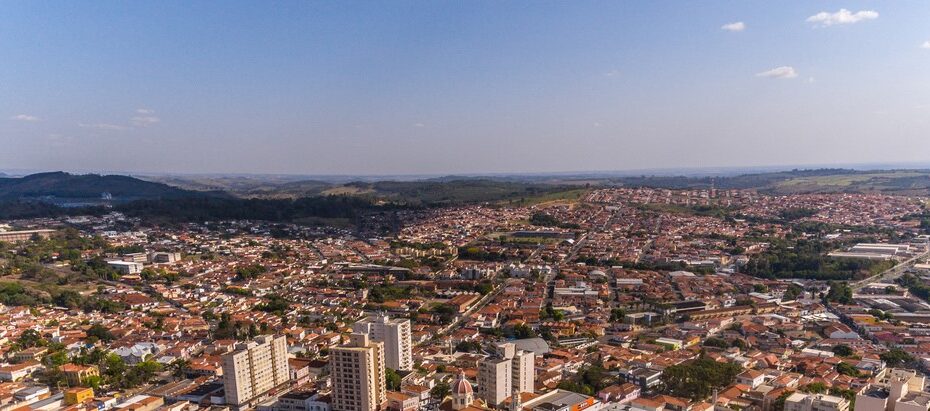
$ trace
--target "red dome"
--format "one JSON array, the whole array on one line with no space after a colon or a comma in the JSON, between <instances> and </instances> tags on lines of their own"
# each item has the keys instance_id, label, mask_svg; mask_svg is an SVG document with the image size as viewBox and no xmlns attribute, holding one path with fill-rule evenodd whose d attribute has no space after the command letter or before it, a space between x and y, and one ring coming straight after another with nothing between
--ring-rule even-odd
<instances>
[{"instance_id":1,"label":"red dome","mask_svg":"<svg viewBox=\"0 0 930 411\"><path fill-rule=\"evenodd\" d=\"M457 380L453 382L451 389L452 395L465 395L473 393L473 389L470 383L468 382L463 373L459 375Z\"/></svg>"}]
</instances>

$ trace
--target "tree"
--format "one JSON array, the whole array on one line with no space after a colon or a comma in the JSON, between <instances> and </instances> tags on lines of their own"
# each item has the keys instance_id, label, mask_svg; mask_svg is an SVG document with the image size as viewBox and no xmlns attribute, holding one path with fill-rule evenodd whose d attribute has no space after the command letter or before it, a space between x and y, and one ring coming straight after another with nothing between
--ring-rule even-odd
<instances>
[{"instance_id":1,"label":"tree","mask_svg":"<svg viewBox=\"0 0 930 411\"><path fill-rule=\"evenodd\" d=\"M532 329L531 327L526 324L519 324L513 327L513 333L515 338L519 339L523 339L536 337L536 333Z\"/></svg>"},{"instance_id":2,"label":"tree","mask_svg":"<svg viewBox=\"0 0 930 411\"><path fill-rule=\"evenodd\" d=\"M95 337L102 341L108 342L114 340L115 336L105 327L99 324L94 324L87 330L87 335Z\"/></svg>"},{"instance_id":3,"label":"tree","mask_svg":"<svg viewBox=\"0 0 930 411\"><path fill-rule=\"evenodd\" d=\"M190 361L182 358L179 358L174 361L171 364L172 373L175 377L179 378L183 378L187 373L190 367Z\"/></svg>"},{"instance_id":4,"label":"tree","mask_svg":"<svg viewBox=\"0 0 930 411\"><path fill-rule=\"evenodd\" d=\"M19 337L16 342L21 348L30 348L38 346L43 346L47 344L47 343L36 330L32 329L27 329Z\"/></svg>"},{"instance_id":5,"label":"tree","mask_svg":"<svg viewBox=\"0 0 930 411\"><path fill-rule=\"evenodd\" d=\"M743 370L740 366L732 363L721 363L709 358L701 358L690 362L667 367L662 374L662 381L668 394L691 399L696 401L706 398L716 389L728 386L733 383L737 374Z\"/></svg>"},{"instance_id":6,"label":"tree","mask_svg":"<svg viewBox=\"0 0 930 411\"><path fill-rule=\"evenodd\" d=\"M387 390L394 391L399 391L401 387L401 378L399 374L394 370L390 368L385 368L385 376L386 386Z\"/></svg>"},{"instance_id":7,"label":"tree","mask_svg":"<svg viewBox=\"0 0 930 411\"><path fill-rule=\"evenodd\" d=\"M710 337L705 340L703 344L705 346L711 347L715 347L725 349L730 347L730 344L725 340L720 338L714 337Z\"/></svg>"},{"instance_id":8,"label":"tree","mask_svg":"<svg viewBox=\"0 0 930 411\"><path fill-rule=\"evenodd\" d=\"M455 349L458 352L462 352L477 353L481 351L481 344L475 341L467 341L463 340L456 344Z\"/></svg>"},{"instance_id":9,"label":"tree","mask_svg":"<svg viewBox=\"0 0 930 411\"><path fill-rule=\"evenodd\" d=\"M613 322L618 322L623 321L624 318L626 314L625 310L621 308L615 308L611 309L610 321Z\"/></svg>"},{"instance_id":10,"label":"tree","mask_svg":"<svg viewBox=\"0 0 930 411\"><path fill-rule=\"evenodd\" d=\"M439 400L443 399L451 393L451 388L448 383L441 381L434 386L430 391L430 396L435 399Z\"/></svg>"},{"instance_id":11,"label":"tree","mask_svg":"<svg viewBox=\"0 0 930 411\"><path fill-rule=\"evenodd\" d=\"M860 373L857 368L845 362L839 362L836 367L837 372L841 374L853 377L859 377Z\"/></svg>"},{"instance_id":12,"label":"tree","mask_svg":"<svg viewBox=\"0 0 930 411\"><path fill-rule=\"evenodd\" d=\"M834 354L843 357L848 357L853 355L854 351L848 346L843 344L839 344L834 346L832 350Z\"/></svg>"},{"instance_id":13,"label":"tree","mask_svg":"<svg viewBox=\"0 0 930 411\"><path fill-rule=\"evenodd\" d=\"M820 382L814 382L816 383L811 383L805 386L800 389L801 391L809 393L818 394L826 393L828 389L824 383Z\"/></svg>"},{"instance_id":14,"label":"tree","mask_svg":"<svg viewBox=\"0 0 930 411\"><path fill-rule=\"evenodd\" d=\"M783 295L783 301L792 301L797 299L803 292L803 288L795 284L790 284L787 288Z\"/></svg>"},{"instance_id":15,"label":"tree","mask_svg":"<svg viewBox=\"0 0 930 411\"><path fill-rule=\"evenodd\" d=\"M852 291L846 282L830 281L830 288L825 298L829 302L836 302L842 304L848 304L852 303Z\"/></svg>"},{"instance_id":16,"label":"tree","mask_svg":"<svg viewBox=\"0 0 930 411\"><path fill-rule=\"evenodd\" d=\"M784 411L784 407L786 399L795 392L793 391L786 391L778 397L776 399L772 404L772 411Z\"/></svg>"},{"instance_id":17,"label":"tree","mask_svg":"<svg viewBox=\"0 0 930 411\"><path fill-rule=\"evenodd\" d=\"M895 367L913 362L915 359L912 355L898 348L894 348L884 353L880 354L880 359L886 363L890 367Z\"/></svg>"}]
</instances>

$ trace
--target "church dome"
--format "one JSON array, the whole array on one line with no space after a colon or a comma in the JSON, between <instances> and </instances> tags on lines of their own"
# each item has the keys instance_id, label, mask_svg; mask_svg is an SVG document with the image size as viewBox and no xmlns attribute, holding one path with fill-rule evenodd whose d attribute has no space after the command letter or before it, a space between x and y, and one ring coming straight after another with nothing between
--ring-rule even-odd
<instances>
[{"instance_id":1,"label":"church dome","mask_svg":"<svg viewBox=\"0 0 930 411\"><path fill-rule=\"evenodd\" d=\"M453 395L468 395L473 394L473 389L471 385L467 380L464 375L464 373L460 373L458 378L452 383L451 391Z\"/></svg>"}]
</instances>

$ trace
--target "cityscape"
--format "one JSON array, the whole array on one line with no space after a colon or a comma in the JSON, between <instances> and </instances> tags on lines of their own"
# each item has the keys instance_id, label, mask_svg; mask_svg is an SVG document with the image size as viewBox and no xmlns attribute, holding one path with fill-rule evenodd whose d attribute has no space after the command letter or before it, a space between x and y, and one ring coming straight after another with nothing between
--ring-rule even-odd
<instances>
[{"instance_id":1,"label":"cityscape","mask_svg":"<svg viewBox=\"0 0 930 411\"><path fill-rule=\"evenodd\" d=\"M460 1L106 1L10 1L0 3L0 321L0 411L930 411L930 29L930 3L812 2Z\"/></svg>"}]
</instances>

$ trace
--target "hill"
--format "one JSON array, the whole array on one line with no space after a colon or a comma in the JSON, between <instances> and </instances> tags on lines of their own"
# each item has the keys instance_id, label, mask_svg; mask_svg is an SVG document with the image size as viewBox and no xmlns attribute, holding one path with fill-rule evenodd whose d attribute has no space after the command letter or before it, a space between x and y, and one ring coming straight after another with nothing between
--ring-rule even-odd
<instances>
[{"instance_id":1,"label":"hill","mask_svg":"<svg viewBox=\"0 0 930 411\"><path fill-rule=\"evenodd\" d=\"M764 193L777 194L846 193L870 193L879 192L889 194L916 195L930 195L930 170L862 170L840 169L815 169L813 170L800 170L713 177L659 176L622 177L608 179L609 183L624 186L640 186L675 189L703 189L714 187L721 189L754 189Z\"/></svg>"},{"instance_id":2,"label":"hill","mask_svg":"<svg viewBox=\"0 0 930 411\"><path fill-rule=\"evenodd\" d=\"M100 175L94 174L76 175L63 172L50 172L29 175L21 178L0 178L0 201L25 201L38 200L49 203L58 204L73 202L92 203L102 200L106 192L111 202L125 202L143 199L179 198L205 195L158 183L149 182L127 176L115 175Z\"/></svg>"}]
</instances>

